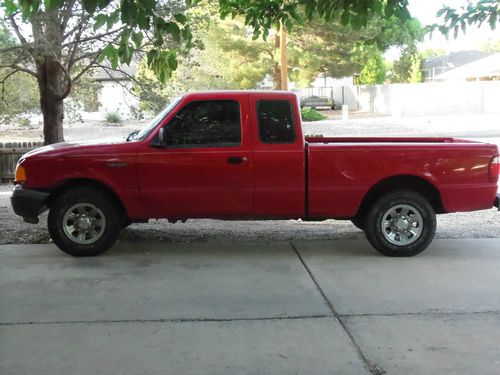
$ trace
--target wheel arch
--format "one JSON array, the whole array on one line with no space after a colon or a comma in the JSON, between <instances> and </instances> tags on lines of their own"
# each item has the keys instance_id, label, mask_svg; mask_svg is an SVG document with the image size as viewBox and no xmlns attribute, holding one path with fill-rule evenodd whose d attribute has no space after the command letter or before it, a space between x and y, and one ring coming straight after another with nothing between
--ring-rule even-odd
<instances>
[{"instance_id":1,"label":"wheel arch","mask_svg":"<svg viewBox=\"0 0 500 375\"><path fill-rule=\"evenodd\" d=\"M386 178L373 185L365 195L362 200L357 212L356 217L364 217L371 204L383 195L398 190L408 190L420 194L427 199L437 214L444 212L444 209L440 192L433 183L423 177L412 175L399 175Z\"/></svg>"},{"instance_id":2,"label":"wheel arch","mask_svg":"<svg viewBox=\"0 0 500 375\"><path fill-rule=\"evenodd\" d=\"M110 197L115 205L120 211L120 212L124 222L129 219L128 213L122 200L116 192L106 184L98 180L87 178L72 178L74 179L69 179L62 182L57 185L50 190L50 194L47 200L47 206L50 208L53 201L59 196L63 193L74 188L81 187L87 187L96 189L105 193Z\"/></svg>"}]
</instances>

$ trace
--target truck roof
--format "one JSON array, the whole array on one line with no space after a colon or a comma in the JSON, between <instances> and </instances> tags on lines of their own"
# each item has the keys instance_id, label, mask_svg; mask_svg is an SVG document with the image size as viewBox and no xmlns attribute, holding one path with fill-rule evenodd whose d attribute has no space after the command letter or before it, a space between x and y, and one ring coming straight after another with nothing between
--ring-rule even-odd
<instances>
[{"instance_id":1,"label":"truck roof","mask_svg":"<svg viewBox=\"0 0 500 375\"><path fill-rule=\"evenodd\" d=\"M213 96L228 94L242 95L261 96L265 96L288 97L292 96L296 97L295 93L288 91L266 90L211 90L207 91L195 91L186 93L183 97L215 95Z\"/></svg>"}]
</instances>

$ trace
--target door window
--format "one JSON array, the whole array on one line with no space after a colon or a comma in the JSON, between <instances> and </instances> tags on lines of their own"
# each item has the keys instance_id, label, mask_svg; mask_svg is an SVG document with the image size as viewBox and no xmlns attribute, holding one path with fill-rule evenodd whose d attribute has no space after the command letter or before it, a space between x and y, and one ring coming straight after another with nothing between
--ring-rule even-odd
<instances>
[{"instance_id":1,"label":"door window","mask_svg":"<svg viewBox=\"0 0 500 375\"><path fill-rule=\"evenodd\" d=\"M293 122L292 107L289 101L283 100L262 100L257 102L257 108L259 131L259 136L262 143L293 143L295 140L295 128Z\"/></svg>"},{"instance_id":2,"label":"door window","mask_svg":"<svg viewBox=\"0 0 500 375\"><path fill-rule=\"evenodd\" d=\"M214 100L210 101L198 101L192 102L183 107L166 126L166 142L168 146L182 147L211 146L219 147L222 146L237 146L241 144L241 120L239 102L231 100Z\"/></svg>"}]
</instances>

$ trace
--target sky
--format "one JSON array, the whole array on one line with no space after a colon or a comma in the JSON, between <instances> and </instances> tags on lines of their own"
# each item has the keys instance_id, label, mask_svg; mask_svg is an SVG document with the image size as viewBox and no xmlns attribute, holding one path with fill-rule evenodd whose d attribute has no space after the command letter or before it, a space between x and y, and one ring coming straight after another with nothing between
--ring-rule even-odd
<instances>
[{"instance_id":1,"label":"sky","mask_svg":"<svg viewBox=\"0 0 500 375\"><path fill-rule=\"evenodd\" d=\"M472 27L468 27L465 35L460 31L458 38L454 40L452 32L448 41L438 31L434 31L432 39L427 36L424 42L420 46L421 50L433 48L441 48L449 52L460 50L472 49L476 49L489 40L500 40L500 28L494 31L491 30L488 23L484 23L481 28ZM439 23L440 20L436 18L437 11L442 8L443 4L456 8L467 4L466 0L410 0L409 3L409 9L412 16L418 18L423 25L435 23Z\"/></svg>"}]
</instances>

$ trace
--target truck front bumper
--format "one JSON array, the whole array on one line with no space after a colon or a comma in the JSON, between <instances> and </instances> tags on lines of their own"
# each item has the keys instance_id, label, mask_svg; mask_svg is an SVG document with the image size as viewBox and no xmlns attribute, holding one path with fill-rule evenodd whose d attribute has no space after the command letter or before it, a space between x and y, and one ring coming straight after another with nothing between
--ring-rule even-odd
<instances>
[{"instance_id":1,"label":"truck front bumper","mask_svg":"<svg viewBox=\"0 0 500 375\"><path fill-rule=\"evenodd\" d=\"M500 194L497 194L495 199L494 206L498 208L500 211Z\"/></svg>"},{"instance_id":2,"label":"truck front bumper","mask_svg":"<svg viewBox=\"0 0 500 375\"><path fill-rule=\"evenodd\" d=\"M22 217L25 222L35 224L39 222L38 216L47 209L46 201L49 195L48 193L30 189L26 189L21 185L15 185L11 198L11 204L13 209L16 214Z\"/></svg>"}]
</instances>

